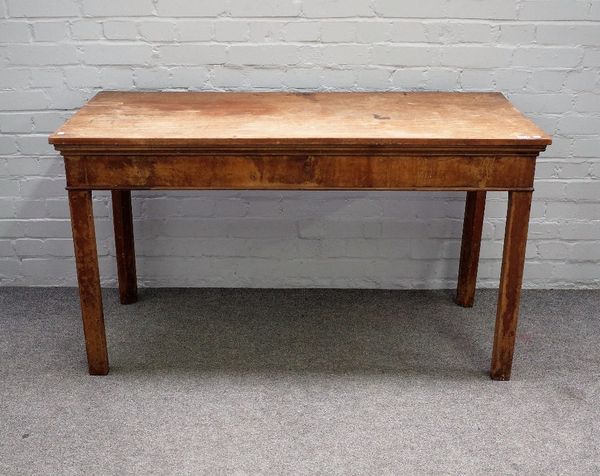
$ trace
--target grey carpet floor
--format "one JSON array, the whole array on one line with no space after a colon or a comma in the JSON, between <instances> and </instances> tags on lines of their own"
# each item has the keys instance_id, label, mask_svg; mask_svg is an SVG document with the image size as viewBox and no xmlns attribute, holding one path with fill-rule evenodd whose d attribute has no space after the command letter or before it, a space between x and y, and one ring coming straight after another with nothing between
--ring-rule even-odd
<instances>
[{"instance_id":1,"label":"grey carpet floor","mask_svg":"<svg viewBox=\"0 0 600 476\"><path fill-rule=\"evenodd\" d=\"M525 291L512 382L492 382L487 376L491 349L496 291L479 290L475 307L467 310L453 305L451 291L188 289L141 290L139 303L120 307L114 288L104 292L111 372L107 377L87 376L76 289L47 288L0 288L0 475L135 474L600 474L600 291Z\"/></svg>"}]
</instances>

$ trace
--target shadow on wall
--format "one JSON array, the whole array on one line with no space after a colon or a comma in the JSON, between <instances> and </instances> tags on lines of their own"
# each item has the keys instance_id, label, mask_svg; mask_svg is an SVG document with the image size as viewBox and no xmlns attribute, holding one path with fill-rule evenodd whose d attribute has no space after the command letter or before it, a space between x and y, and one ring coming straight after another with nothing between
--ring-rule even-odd
<instances>
[{"instance_id":1,"label":"shadow on wall","mask_svg":"<svg viewBox=\"0 0 600 476\"><path fill-rule=\"evenodd\" d=\"M374 192L353 192L350 199L347 192L200 191L196 192L139 192L133 195L139 282L144 286L182 286L319 287L424 287L456 280L464 205L464 193Z\"/></svg>"}]
</instances>

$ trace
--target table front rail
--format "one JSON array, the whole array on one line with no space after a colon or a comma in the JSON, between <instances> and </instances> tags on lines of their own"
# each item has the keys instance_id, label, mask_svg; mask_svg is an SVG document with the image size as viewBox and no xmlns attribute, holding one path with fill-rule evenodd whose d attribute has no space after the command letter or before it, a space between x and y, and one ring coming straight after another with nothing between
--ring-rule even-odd
<instances>
[{"instance_id":1,"label":"table front rail","mask_svg":"<svg viewBox=\"0 0 600 476\"><path fill-rule=\"evenodd\" d=\"M488 155L480 156L458 155L421 156L301 155L157 155L99 155L65 155L67 186L69 190L112 189L248 189L297 190L482 190L532 190L535 167L535 156L523 155Z\"/></svg>"}]
</instances>

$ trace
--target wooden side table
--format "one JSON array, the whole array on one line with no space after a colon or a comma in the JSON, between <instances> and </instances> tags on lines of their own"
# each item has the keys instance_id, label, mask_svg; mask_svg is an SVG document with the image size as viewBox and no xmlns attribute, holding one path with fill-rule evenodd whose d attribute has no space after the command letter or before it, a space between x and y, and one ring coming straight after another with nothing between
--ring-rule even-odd
<instances>
[{"instance_id":1,"label":"wooden side table","mask_svg":"<svg viewBox=\"0 0 600 476\"><path fill-rule=\"evenodd\" d=\"M92 206L92 190L112 190L120 299L123 304L135 302L137 293L131 202L131 190L153 189L382 190L461 190L467 193L456 302L465 307L473 305L485 202L487 191L508 191L508 208L490 377L508 381L511 373L536 158L552 139L516 110L500 93L222 93L102 92L95 97L49 138L64 157L86 346L90 374L105 375L109 371Z\"/></svg>"}]
</instances>

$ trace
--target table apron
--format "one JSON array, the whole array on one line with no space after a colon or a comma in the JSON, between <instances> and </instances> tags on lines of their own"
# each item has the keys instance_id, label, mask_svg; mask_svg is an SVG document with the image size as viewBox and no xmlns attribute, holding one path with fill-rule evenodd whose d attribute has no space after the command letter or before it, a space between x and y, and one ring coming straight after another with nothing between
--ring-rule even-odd
<instances>
[{"instance_id":1,"label":"table apron","mask_svg":"<svg viewBox=\"0 0 600 476\"><path fill-rule=\"evenodd\" d=\"M342 189L410 190L533 190L536 155L437 155L418 156L309 155L305 154L287 155L147 155L118 155L112 154L64 155L68 189L224 189L329 190Z\"/></svg>"}]
</instances>

